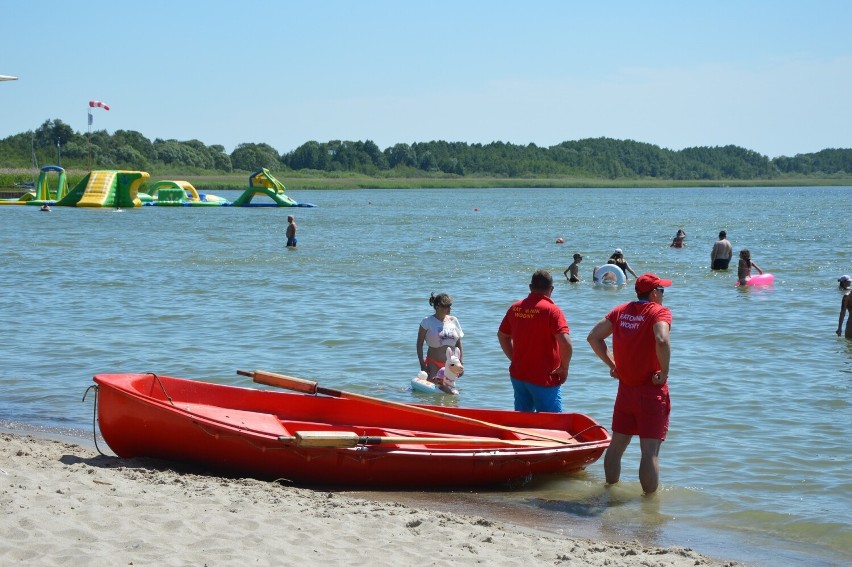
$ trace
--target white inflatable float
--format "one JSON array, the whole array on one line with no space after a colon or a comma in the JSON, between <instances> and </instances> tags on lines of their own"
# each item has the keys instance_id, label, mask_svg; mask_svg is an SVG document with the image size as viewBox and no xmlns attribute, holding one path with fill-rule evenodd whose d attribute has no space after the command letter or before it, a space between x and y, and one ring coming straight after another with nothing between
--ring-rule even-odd
<instances>
[{"instance_id":1,"label":"white inflatable float","mask_svg":"<svg viewBox=\"0 0 852 567\"><path fill-rule=\"evenodd\" d=\"M441 389L438 384L428 381L426 372L420 371L417 376L411 380L411 384L412 390L430 394L435 394L458 395L459 392L456 388L452 388L451 391L446 391Z\"/></svg>"},{"instance_id":2,"label":"white inflatable float","mask_svg":"<svg viewBox=\"0 0 852 567\"><path fill-rule=\"evenodd\" d=\"M595 286L605 287L616 286L620 286L626 284L626 278L624 273L618 266L611 264L606 264L599 267L595 272L593 277ZM604 275L608 273L612 274L615 278L604 280Z\"/></svg>"},{"instance_id":3,"label":"white inflatable float","mask_svg":"<svg viewBox=\"0 0 852 567\"><path fill-rule=\"evenodd\" d=\"M458 395L459 391L455 386L455 382L463 371L463 366L460 360L461 352L458 347L454 348L447 347L446 352L446 362L444 366L439 369L435 377L436 382L429 382L426 371L420 371L417 376L411 380L411 385L413 390L426 393L441 394Z\"/></svg>"}]
</instances>

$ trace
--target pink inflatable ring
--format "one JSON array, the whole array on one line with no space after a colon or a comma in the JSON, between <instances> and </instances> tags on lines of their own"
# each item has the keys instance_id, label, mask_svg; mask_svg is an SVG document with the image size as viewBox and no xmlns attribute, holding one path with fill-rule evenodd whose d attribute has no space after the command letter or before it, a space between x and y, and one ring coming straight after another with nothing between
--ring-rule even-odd
<instances>
[{"instance_id":1,"label":"pink inflatable ring","mask_svg":"<svg viewBox=\"0 0 852 567\"><path fill-rule=\"evenodd\" d=\"M770 273L765 273L753 276L746 278L745 285L750 286L768 286L773 284L774 280L774 275ZM741 282L737 281L735 285L739 286Z\"/></svg>"}]
</instances>

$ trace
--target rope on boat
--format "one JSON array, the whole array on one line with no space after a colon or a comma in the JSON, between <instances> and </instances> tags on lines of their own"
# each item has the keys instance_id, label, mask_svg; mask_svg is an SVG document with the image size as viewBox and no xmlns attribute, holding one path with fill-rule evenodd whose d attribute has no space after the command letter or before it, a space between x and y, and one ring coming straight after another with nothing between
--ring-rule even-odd
<instances>
[{"instance_id":1,"label":"rope on boat","mask_svg":"<svg viewBox=\"0 0 852 567\"><path fill-rule=\"evenodd\" d=\"M588 431L592 429L599 428L606 430L606 427L600 424L596 423L579 432L572 435L568 438L579 440L578 437L582 435Z\"/></svg>"},{"instance_id":2,"label":"rope on boat","mask_svg":"<svg viewBox=\"0 0 852 567\"><path fill-rule=\"evenodd\" d=\"M167 393L159 377L156 373L150 371L146 373L153 376L156 381L159 385L165 397L170 403L174 407L176 407L171 397Z\"/></svg>"},{"instance_id":3,"label":"rope on boat","mask_svg":"<svg viewBox=\"0 0 852 567\"><path fill-rule=\"evenodd\" d=\"M96 449L101 456L107 456L104 452L100 450L98 443L97 434L97 408L99 388L97 384L89 386L84 393L82 401L85 401L89 391L94 389L95 393L95 399L93 407L93 418L92 425L93 439Z\"/></svg>"}]
</instances>

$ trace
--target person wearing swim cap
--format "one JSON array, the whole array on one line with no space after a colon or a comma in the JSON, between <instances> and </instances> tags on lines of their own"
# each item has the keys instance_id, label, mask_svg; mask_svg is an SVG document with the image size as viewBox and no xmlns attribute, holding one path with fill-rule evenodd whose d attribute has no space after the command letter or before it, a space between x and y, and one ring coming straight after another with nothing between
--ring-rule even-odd
<instances>
[{"instance_id":1,"label":"person wearing swim cap","mask_svg":"<svg viewBox=\"0 0 852 567\"><path fill-rule=\"evenodd\" d=\"M641 454L638 478L645 494L655 493L659 484L659 452L669 427L670 402L668 384L671 351L669 337L672 318L670 310L663 306L664 289L672 284L671 280L661 278L655 274L648 273L638 277L634 285L638 300L617 306L594 326L587 338L593 351L609 368L610 376L619 381L612 419L612 440L604 458L606 482L613 485L620 479L622 457L634 435L639 435ZM612 334L612 350L608 349L606 339Z\"/></svg>"},{"instance_id":2,"label":"person wearing swim cap","mask_svg":"<svg viewBox=\"0 0 852 567\"><path fill-rule=\"evenodd\" d=\"M628 273L632 274L634 278L637 278L637 274L632 270L624 256L623 252L620 248L616 248L612 255L610 256L610 260L614 260L615 265L623 272L625 276L625 280L627 280L627 275Z\"/></svg>"}]
</instances>

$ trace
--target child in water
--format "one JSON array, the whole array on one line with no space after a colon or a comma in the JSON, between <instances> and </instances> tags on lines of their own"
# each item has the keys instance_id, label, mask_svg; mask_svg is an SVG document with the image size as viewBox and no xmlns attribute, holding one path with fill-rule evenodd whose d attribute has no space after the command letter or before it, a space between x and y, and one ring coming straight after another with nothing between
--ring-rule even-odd
<instances>
[{"instance_id":1,"label":"child in water","mask_svg":"<svg viewBox=\"0 0 852 567\"><path fill-rule=\"evenodd\" d=\"M740 285L745 285L747 279L751 277L750 268L753 267L761 274L763 273L759 266L752 262L750 256L750 251L747 249L742 249L739 255L738 272L738 278Z\"/></svg>"},{"instance_id":2,"label":"child in water","mask_svg":"<svg viewBox=\"0 0 852 567\"><path fill-rule=\"evenodd\" d=\"M617 279L615 274L610 271L606 271L601 275L599 277L598 271L602 266L594 266L593 271L593 283L616 283ZM617 266L615 260L609 258L607 264L615 265Z\"/></svg>"},{"instance_id":3,"label":"child in water","mask_svg":"<svg viewBox=\"0 0 852 567\"><path fill-rule=\"evenodd\" d=\"M579 264L582 260L582 255L576 252L573 256L573 263L563 272L567 280L572 283L576 283L581 281L579 277Z\"/></svg>"}]
</instances>

